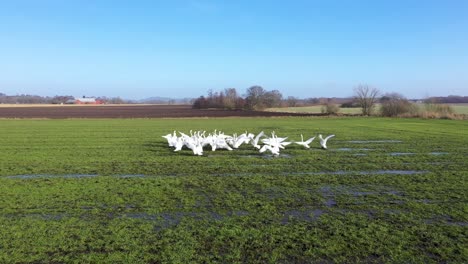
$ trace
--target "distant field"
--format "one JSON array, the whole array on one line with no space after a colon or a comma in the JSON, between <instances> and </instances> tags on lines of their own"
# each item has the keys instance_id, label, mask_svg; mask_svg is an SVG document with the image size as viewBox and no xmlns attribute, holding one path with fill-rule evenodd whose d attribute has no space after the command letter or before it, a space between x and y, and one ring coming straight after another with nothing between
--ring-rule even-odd
<instances>
[{"instance_id":1,"label":"distant field","mask_svg":"<svg viewBox=\"0 0 468 264\"><path fill-rule=\"evenodd\" d=\"M266 109L266 111L277 112L300 113L312 113L314 114L321 113L322 106L318 105L314 106L300 107L295 107L275 108L270 108ZM361 109L359 108L340 108L340 113L351 114L357 114L361 113Z\"/></svg>"},{"instance_id":2,"label":"distant field","mask_svg":"<svg viewBox=\"0 0 468 264\"><path fill-rule=\"evenodd\" d=\"M322 106L318 105L314 106L302 107L296 107L274 108L269 108L265 111L278 112L301 113L321 113ZM453 109L454 109L455 113L462 114L468 114L468 104L450 104ZM340 113L349 114L359 114L361 113L361 109L359 108L340 108ZM378 104L376 107L377 112L380 106Z\"/></svg>"},{"instance_id":3,"label":"distant field","mask_svg":"<svg viewBox=\"0 0 468 264\"><path fill-rule=\"evenodd\" d=\"M150 105L155 105L153 104L0 104L0 108L3 107L96 107L117 106L133 106L137 105L141 106Z\"/></svg>"},{"instance_id":4,"label":"distant field","mask_svg":"<svg viewBox=\"0 0 468 264\"><path fill-rule=\"evenodd\" d=\"M226 110L198 109L192 109L192 105L146 105L134 104L132 105L34 105L8 106L0 107L0 118L49 118L53 119L76 118L156 118L191 117L228 117L251 116L306 116L311 115L306 113L284 113L276 112L254 111Z\"/></svg>"},{"instance_id":5,"label":"distant field","mask_svg":"<svg viewBox=\"0 0 468 264\"><path fill-rule=\"evenodd\" d=\"M468 104L451 104L451 105L455 111L456 113L463 114L468 114Z\"/></svg>"},{"instance_id":6,"label":"distant field","mask_svg":"<svg viewBox=\"0 0 468 264\"><path fill-rule=\"evenodd\" d=\"M72 119L50 120L0 119L0 263L468 263L468 204L466 192L468 188L468 142L467 121L375 118L326 118L310 117L153 119ZM300 133L309 138L320 133L337 135L328 142L329 150L321 150L316 140L309 150L291 143L278 157L262 154L247 144L234 151L205 151L204 156L193 156L189 149L175 153L161 136L176 130L187 132L200 129L210 131L217 129L229 133L276 131L279 136L289 136L288 140L300 140Z\"/></svg>"}]
</instances>

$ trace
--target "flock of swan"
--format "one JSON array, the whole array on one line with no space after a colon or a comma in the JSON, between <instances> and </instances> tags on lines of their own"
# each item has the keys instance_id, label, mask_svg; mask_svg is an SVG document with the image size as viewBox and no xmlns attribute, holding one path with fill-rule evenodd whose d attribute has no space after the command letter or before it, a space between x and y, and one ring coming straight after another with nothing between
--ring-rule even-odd
<instances>
[{"instance_id":1,"label":"flock of swan","mask_svg":"<svg viewBox=\"0 0 468 264\"><path fill-rule=\"evenodd\" d=\"M210 146L212 151L219 149L225 149L230 151L238 148L243 144L250 144L261 153L268 151L273 155L277 157L280 153L280 150L285 148L288 144L295 143L309 149L311 144L316 137L315 136L304 141L303 135L301 133L301 141L287 141L287 137L278 137L275 132L271 132L271 136L266 136L263 131L256 135L252 133L244 133L239 135L235 134L231 135L227 135L220 131L215 131L206 135L206 131L190 131L189 135L179 132L180 136L178 136L175 130L173 133L161 136L167 140L169 147L173 147L176 152L181 150L185 147L192 150L194 155L203 155L204 148ZM335 135L330 135L324 138L319 134L318 136L320 143L322 149L327 149L327 141Z\"/></svg>"}]
</instances>

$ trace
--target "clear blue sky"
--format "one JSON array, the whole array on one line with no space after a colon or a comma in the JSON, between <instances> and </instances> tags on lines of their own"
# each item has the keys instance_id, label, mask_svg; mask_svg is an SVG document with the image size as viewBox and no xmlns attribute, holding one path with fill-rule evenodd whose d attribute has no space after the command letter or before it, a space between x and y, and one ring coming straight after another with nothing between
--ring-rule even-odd
<instances>
[{"instance_id":1,"label":"clear blue sky","mask_svg":"<svg viewBox=\"0 0 468 264\"><path fill-rule=\"evenodd\" d=\"M468 1L442 0L368 0L315 1L311 0L212 1L208 0L135 1L127 0L6 0L0 2L0 93L13 94L115 96L131 99L138 99L154 96L177 97L196 97L205 93L210 89L217 90L233 87L242 93L251 85L260 85L268 90L279 89L285 96L310 97L340 97L352 95L353 87L361 83L371 84L384 92L398 92L410 98L455 94L468 96Z\"/></svg>"}]
</instances>

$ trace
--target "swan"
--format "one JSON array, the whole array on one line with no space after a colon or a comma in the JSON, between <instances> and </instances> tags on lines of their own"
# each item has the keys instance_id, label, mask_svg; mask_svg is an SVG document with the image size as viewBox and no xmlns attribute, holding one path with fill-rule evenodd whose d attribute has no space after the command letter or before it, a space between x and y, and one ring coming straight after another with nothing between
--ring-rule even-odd
<instances>
[{"instance_id":1,"label":"swan","mask_svg":"<svg viewBox=\"0 0 468 264\"><path fill-rule=\"evenodd\" d=\"M168 134L164 136L161 136L167 140L168 144L170 147L174 147L177 139L176 131L174 131L173 134Z\"/></svg>"},{"instance_id":2,"label":"swan","mask_svg":"<svg viewBox=\"0 0 468 264\"><path fill-rule=\"evenodd\" d=\"M325 138L322 138L322 136L320 133L318 136L320 140L320 144L323 149L327 149L327 148L326 144L329 139L335 136L336 135L330 135Z\"/></svg>"},{"instance_id":3,"label":"swan","mask_svg":"<svg viewBox=\"0 0 468 264\"><path fill-rule=\"evenodd\" d=\"M309 145L315 138L315 136L311 138L307 139L309 140L304 141L303 136L301 133L301 141L296 141L295 143L299 145L303 146L307 149L311 148L310 147Z\"/></svg>"},{"instance_id":4,"label":"swan","mask_svg":"<svg viewBox=\"0 0 468 264\"><path fill-rule=\"evenodd\" d=\"M194 155L203 155L203 148L200 141L199 142L198 138L189 138L186 142L186 146L190 149L192 150Z\"/></svg>"},{"instance_id":5,"label":"swan","mask_svg":"<svg viewBox=\"0 0 468 264\"><path fill-rule=\"evenodd\" d=\"M260 153L262 153L268 150L269 151L274 155L277 156L280 154L280 149L284 149L287 145L291 144L293 142L286 142L287 137L283 138L277 137L277 135L273 132L272 131L272 136L269 138L263 139L261 140L265 145L260 148Z\"/></svg>"},{"instance_id":6,"label":"swan","mask_svg":"<svg viewBox=\"0 0 468 264\"><path fill-rule=\"evenodd\" d=\"M262 131L256 136L255 137L250 143L254 146L252 147L254 147L258 149L262 148L260 147L262 146L258 145L258 143L261 137L264 136L264 132Z\"/></svg>"},{"instance_id":7,"label":"swan","mask_svg":"<svg viewBox=\"0 0 468 264\"><path fill-rule=\"evenodd\" d=\"M273 146L277 146L279 148L283 149L288 145L292 143L290 142L286 142L284 141L288 138L287 137L283 138L277 137L275 133L273 131L272 133L272 137L264 139L262 139L262 142L267 145Z\"/></svg>"},{"instance_id":8,"label":"swan","mask_svg":"<svg viewBox=\"0 0 468 264\"><path fill-rule=\"evenodd\" d=\"M267 150L271 152L274 156L278 156L280 153L279 154L280 149L279 146L265 145L261 147L259 151L261 153L265 152Z\"/></svg>"},{"instance_id":9,"label":"swan","mask_svg":"<svg viewBox=\"0 0 468 264\"><path fill-rule=\"evenodd\" d=\"M176 143L174 145L175 149L174 151L176 152L181 150L184 145L184 141L182 137L176 139Z\"/></svg>"},{"instance_id":10,"label":"swan","mask_svg":"<svg viewBox=\"0 0 468 264\"><path fill-rule=\"evenodd\" d=\"M247 130L246 132L238 136L235 133L233 136L232 144L231 144L233 148L238 148L243 144L249 144L254 137L255 136L251 133L247 133Z\"/></svg>"}]
</instances>

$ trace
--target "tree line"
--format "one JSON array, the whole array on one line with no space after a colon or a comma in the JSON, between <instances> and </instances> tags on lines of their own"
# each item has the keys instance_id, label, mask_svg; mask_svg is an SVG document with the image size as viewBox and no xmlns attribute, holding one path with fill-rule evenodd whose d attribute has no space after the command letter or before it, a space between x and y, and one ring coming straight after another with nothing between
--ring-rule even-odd
<instances>
[{"instance_id":1,"label":"tree line","mask_svg":"<svg viewBox=\"0 0 468 264\"><path fill-rule=\"evenodd\" d=\"M450 102L465 102L468 98L465 96L431 97L423 100L423 104L416 104L406 98L402 95L397 93L387 93L383 94L379 89L366 84L362 84L354 87L353 96L348 98L318 98L300 99L293 97L284 98L280 91L276 90L269 91L260 86L253 86L247 89L245 95L241 96L235 88L229 88L222 91L214 92L210 90L207 96L201 96L194 100L193 107L198 109L205 108L232 109L261 110L267 108L321 105L321 112L327 114L338 114L341 108L348 108L352 107L361 109L361 114L365 116L378 115L392 117L398 116L439 117L445 118L455 114L451 106L441 103Z\"/></svg>"},{"instance_id":2,"label":"tree line","mask_svg":"<svg viewBox=\"0 0 468 264\"><path fill-rule=\"evenodd\" d=\"M0 104L63 104L67 103L67 101L76 99L75 97L70 95L59 95L51 97L49 96L43 96L23 94L19 95L7 95L3 93L0 93ZM119 97L108 97L102 96L96 98L96 99L109 104L122 104L133 103L132 101L126 100Z\"/></svg>"},{"instance_id":3,"label":"tree line","mask_svg":"<svg viewBox=\"0 0 468 264\"><path fill-rule=\"evenodd\" d=\"M257 110L262 110L266 108L287 107L305 106L318 104L324 100L329 100L324 98L308 98L302 99L291 96L284 98L282 94L279 90L272 90L270 91L265 89L261 86L256 85L248 88L243 96L234 88L228 88L221 91L217 91L209 90L207 96L203 95L197 98L193 102L193 108L200 109L214 108L222 109ZM336 98L336 101L345 102L350 99L342 98Z\"/></svg>"}]
</instances>

